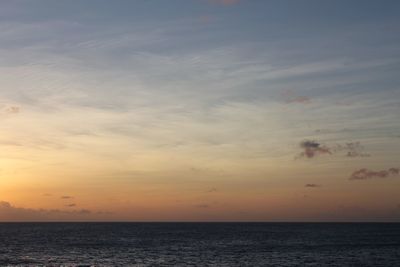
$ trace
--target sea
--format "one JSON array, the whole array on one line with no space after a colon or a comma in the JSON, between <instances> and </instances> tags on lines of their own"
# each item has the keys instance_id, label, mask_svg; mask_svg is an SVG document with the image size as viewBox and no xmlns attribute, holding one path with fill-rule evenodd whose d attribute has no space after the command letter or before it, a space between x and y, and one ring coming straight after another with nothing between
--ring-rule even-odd
<instances>
[{"instance_id":1,"label":"sea","mask_svg":"<svg viewBox=\"0 0 400 267\"><path fill-rule=\"evenodd\" d=\"M400 266L400 224L394 223L0 223L0 266L72 266L77 267L98 266L267 266Z\"/></svg>"}]
</instances>

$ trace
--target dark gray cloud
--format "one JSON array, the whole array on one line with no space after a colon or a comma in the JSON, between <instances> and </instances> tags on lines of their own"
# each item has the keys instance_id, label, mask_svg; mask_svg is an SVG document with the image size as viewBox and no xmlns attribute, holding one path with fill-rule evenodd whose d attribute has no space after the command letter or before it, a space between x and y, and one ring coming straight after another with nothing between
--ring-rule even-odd
<instances>
[{"instance_id":1,"label":"dark gray cloud","mask_svg":"<svg viewBox=\"0 0 400 267\"><path fill-rule=\"evenodd\" d=\"M319 155L328 154L332 154L332 152L330 148L315 141L311 140L305 140L300 143L300 146L303 150L304 151L299 154L299 157L302 157L313 158Z\"/></svg>"},{"instance_id":2,"label":"dark gray cloud","mask_svg":"<svg viewBox=\"0 0 400 267\"><path fill-rule=\"evenodd\" d=\"M400 172L399 168L390 168L386 170L375 171L366 169L367 168L363 168L358 170L357 170L352 173L349 179L352 180L363 180L375 178L386 178L396 176L398 176Z\"/></svg>"},{"instance_id":3,"label":"dark gray cloud","mask_svg":"<svg viewBox=\"0 0 400 267\"><path fill-rule=\"evenodd\" d=\"M300 143L300 146L303 150L298 157L302 157L313 158L319 155L325 154L329 154L344 153L343 155L347 157L368 157L371 155L364 152L364 148L360 142L350 142L343 144L338 144L330 146L326 145L322 145L318 142L313 140L305 140Z\"/></svg>"},{"instance_id":4,"label":"dark gray cloud","mask_svg":"<svg viewBox=\"0 0 400 267\"><path fill-rule=\"evenodd\" d=\"M306 184L305 187L310 188L316 188L321 187L321 185L310 183L308 184Z\"/></svg>"}]
</instances>

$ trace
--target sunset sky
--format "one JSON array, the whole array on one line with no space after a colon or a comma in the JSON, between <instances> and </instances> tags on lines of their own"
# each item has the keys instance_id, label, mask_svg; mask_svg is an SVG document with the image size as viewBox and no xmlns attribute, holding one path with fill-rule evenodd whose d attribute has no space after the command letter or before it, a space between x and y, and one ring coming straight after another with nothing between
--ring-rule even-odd
<instances>
[{"instance_id":1,"label":"sunset sky","mask_svg":"<svg viewBox=\"0 0 400 267\"><path fill-rule=\"evenodd\" d=\"M334 0L172 0L60 1L46 0L30 1L0 1L0 221L349 221L400 221L400 1Z\"/></svg>"}]
</instances>

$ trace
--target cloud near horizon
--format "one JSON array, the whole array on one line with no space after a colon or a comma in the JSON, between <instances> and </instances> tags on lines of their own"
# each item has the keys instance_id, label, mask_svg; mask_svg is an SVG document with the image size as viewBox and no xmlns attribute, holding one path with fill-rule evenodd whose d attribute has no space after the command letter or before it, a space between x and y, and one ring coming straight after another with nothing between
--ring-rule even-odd
<instances>
[{"instance_id":1,"label":"cloud near horizon","mask_svg":"<svg viewBox=\"0 0 400 267\"><path fill-rule=\"evenodd\" d=\"M91 220L96 218L99 219L98 215L101 213L94 212L90 210L86 209L74 210L70 211L55 209L36 209L15 207L11 203L4 201L0 201L0 221L72 221Z\"/></svg>"}]
</instances>

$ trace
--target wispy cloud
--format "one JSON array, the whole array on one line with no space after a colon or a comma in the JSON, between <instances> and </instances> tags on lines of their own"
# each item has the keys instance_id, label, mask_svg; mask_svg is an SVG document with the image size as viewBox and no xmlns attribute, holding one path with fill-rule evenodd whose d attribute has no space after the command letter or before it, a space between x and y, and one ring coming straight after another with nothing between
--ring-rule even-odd
<instances>
[{"instance_id":1,"label":"wispy cloud","mask_svg":"<svg viewBox=\"0 0 400 267\"><path fill-rule=\"evenodd\" d=\"M226 6L234 5L235 4L239 3L240 0L208 0L210 3L219 4Z\"/></svg>"},{"instance_id":2,"label":"wispy cloud","mask_svg":"<svg viewBox=\"0 0 400 267\"><path fill-rule=\"evenodd\" d=\"M212 193L217 192L217 189L215 188L211 188L206 191L208 193Z\"/></svg>"},{"instance_id":3,"label":"wispy cloud","mask_svg":"<svg viewBox=\"0 0 400 267\"><path fill-rule=\"evenodd\" d=\"M304 104L311 103L311 98L306 96L296 96L298 97L294 97L285 101L288 103L302 103Z\"/></svg>"},{"instance_id":4,"label":"wispy cloud","mask_svg":"<svg viewBox=\"0 0 400 267\"><path fill-rule=\"evenodd\" d=\"M375 171L366 169L367 168L363 168L353 172L350 177L349 179L352 180L363 180L375 178L385 178L394 176L398 176L400 172L400 168L390 168L386 170Z\"/></svg>"},{"instance_id":5,"label":"wispy cloud","mask_svg":"<svg viewBox=\"0 0 400 267\"><path fill-rule=\"evenodd\" d=\"M0 141L0 145L7 146L16 146L14 147L24 146L20 143L15 141Z\"/></svg>"},{"instance_id":6,"label":"wispy cloud","mask_svg":"<svg viewBox=\"0 0 400 267\"><path fill-rule=\"evenodd\" d=\"M208 204L198 204L193 206L196 208L198 208L205 209L210 208L210 205Z\"/></svg>"},{"instance_id":7,"label":"wispy cloud","mask_svg":"<svg viewBox=\"0 0 400 267\"><path fill-rule=\"evenodd\" d=\"M2 115L3 114L4 116L9 115L17 114L21 112L21 108L19 106L11 105L1 105L0 103L0 115Z\"/></svg>"},{"instance_id":8,"label":"wispy cloud","mask_svg":"<svg viewBox=\"0 0 400 267\"><path fill-rule=\"evenodd\" d=\"M64 196L59 197L62 199L73 199L74 197L73 196L69 196L66 195Z\"/></svg>"},{"instance_id":9,"label":"wispy cloud","mask_svg":"<svg viewBox=\"0 0 400 267\"><path fill-rule=\"evenodd\" d=\"M15 114L20 112L20 107L16 106L11 106L4 109L5 114L6 113L11 114Z\"/></svg>"},{"instance_id":10,"label":"wispy cloud","mask_svg":"<svg viewBox=\"0 0 400 267\"><path fill-rule=\"evenodd\" d=\"M213 16L209 15L203 15L199 17L198 20L202 23L207 24L213 21L214 20L216 19Z\"/></svg>"},{"instance_id":11,"label":"wispy cloud","mask_svg":"<svg viewBox=\"0 0 400 267\"><path fill-rule=\"evenodd\" d=\"M360 143L361 142L348 142L350 143L346 143L343 145L338 145L334 148L336 152L337 151L345 151L347 157L369 157L370 155L370 154L363 152L364 148Z\"/></svg>"},{"instance_id":12,"label":"wispy cloud","mask_svg":"<svg viewBox=\"0 0 400 267\"><path fill-rule=\"evenodd\" d=\"M67 204L66 207L74 207L78 206L74 203L70 203L72 204Z\"/></svg>"},{"instance_id":13,"label":"wispy cloud","mask_svg":"<svg viewBox=\"0 0 400 267\"><path fill-rule=\"evenodd\" d=\"M296 95L293 91L289 90L287 90L283 92L282 95L286 103L297 103L306 104L311 103L311 98L308 96L300 96Z\"/></svg>"}]
</instances>

